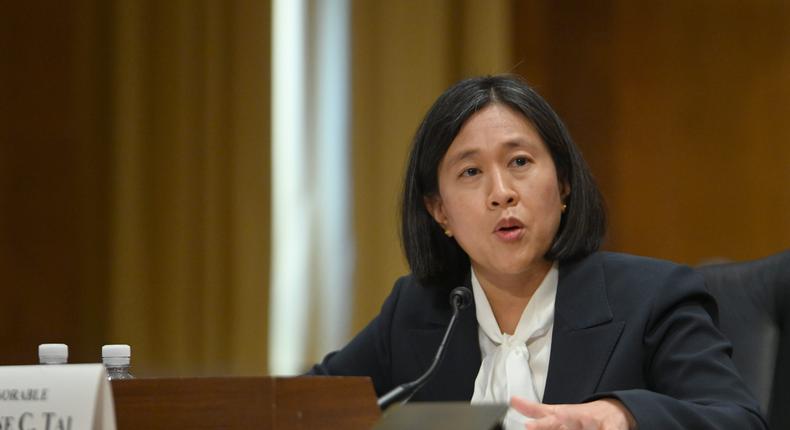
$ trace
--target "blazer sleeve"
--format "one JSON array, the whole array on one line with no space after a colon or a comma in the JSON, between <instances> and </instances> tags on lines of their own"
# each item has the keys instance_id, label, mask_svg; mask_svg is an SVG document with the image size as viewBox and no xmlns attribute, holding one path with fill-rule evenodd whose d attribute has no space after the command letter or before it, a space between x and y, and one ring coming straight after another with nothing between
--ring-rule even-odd
<instances>
[{"instance_id":1,"label":"blazer sleeve","mask_svg":"<svg viewBox=\"0 0 790 430\"><path fill-rule=\"evenodd\" d=\"M643 367L648 379L648 389L629 389L598 394L593 398L614 397L620 400L634 416L640 430L657 429L768 429L756 402L739 376L731 360L731 345L716 327L716 302L706 290L702 276L686 267L680 267L669 276L654 296L645 329L643 345L648 355Z\"/></svg>"},{"instance_id":2,"label":"blazer sleeve","mask_svg":"<svg viewBox=\"0 0 790 430\"><path fill-rule=\"evenodd\" d=\"M390 341L393 317L397 308L401 292L408 279L404 276L396 282L392 291L383 304L379 314L343 348L328 354L321 363L314 366L308 373L309 375L354 376L371 376L375 391L380 396L390 390L392 386L391 359Z\"/></svg>"}]
</instances>

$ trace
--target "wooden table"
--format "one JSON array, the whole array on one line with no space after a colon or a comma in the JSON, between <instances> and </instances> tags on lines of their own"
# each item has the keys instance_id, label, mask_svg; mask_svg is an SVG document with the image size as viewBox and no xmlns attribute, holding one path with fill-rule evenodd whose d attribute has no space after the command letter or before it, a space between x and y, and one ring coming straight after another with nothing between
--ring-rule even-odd
<instances>
[{"instance_id":1,"label":"wooden table","mask_svg":"<svg viewBox=\"0 0 790 430\"><path fill-rule=\"evenodd\" d=\"M211 377L207 378L147 378L112 381L117 426L118 430L157 429L274 429L279 430L302 429L370 429L379 418L380 413L370 379L365 377Z\"/></svg>"}]
</instances>

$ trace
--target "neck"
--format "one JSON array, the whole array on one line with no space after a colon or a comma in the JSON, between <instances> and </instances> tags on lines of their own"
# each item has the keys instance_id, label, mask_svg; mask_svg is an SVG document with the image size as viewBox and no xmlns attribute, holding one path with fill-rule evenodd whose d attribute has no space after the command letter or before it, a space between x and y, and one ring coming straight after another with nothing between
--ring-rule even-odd
<instances>
[{"instance_id":1,"label":"neck","mask_svg":"<svg viewBox=\"0 0 790 430\"><path fill-rule=\"evenodd\" d=\"M501 331L508 334L513 334L527 305L534 294L551 268L553 263L547 260L542 260L524 272L516 274L509 274L493 273L473 264L476 276L484 292Z\"/></svg>"}]
</instances>

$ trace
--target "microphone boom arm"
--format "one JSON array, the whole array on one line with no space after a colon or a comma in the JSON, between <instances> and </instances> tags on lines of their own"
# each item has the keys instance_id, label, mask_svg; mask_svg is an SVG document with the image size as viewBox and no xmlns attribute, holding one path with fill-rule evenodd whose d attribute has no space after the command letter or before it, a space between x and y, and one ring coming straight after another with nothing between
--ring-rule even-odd
<instances>
[{"instance_id":1,"label":"microphone boom arm","mask_svg":"<svg viewBox=\"0 0 790 430\"><path fill-rule=\"evenodd\" d=\"M451 292L451 301L453 309L453 313L447 329L439 346L433 361L429 368L416 380L402 384L393 389L378 399L378 405L383 411L392 404L398 401L406 402L429 380L435 370L443 359L446 345L451 335L454 330L456 321L460 310L466 307L471 299L471 293L466 287L458 287Z\"/></svg>"}]
</instances>

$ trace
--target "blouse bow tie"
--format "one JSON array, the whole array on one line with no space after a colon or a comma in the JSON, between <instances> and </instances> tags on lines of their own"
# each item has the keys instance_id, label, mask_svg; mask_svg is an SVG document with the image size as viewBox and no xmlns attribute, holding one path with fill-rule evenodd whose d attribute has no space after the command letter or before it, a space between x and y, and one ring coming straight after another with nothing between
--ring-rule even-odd
<instances>
[{"instance_id":1,"label":"blouse bow tie","mask_svg":"<svg viewBox=\"0 0 790 430\"><path fill-rule=\"evenodd\" d=\"M554 305L558 280L556 263L537 289L523 312L513 335L502 333L485 294L473 272L472 282L475 299L481 349L483 356L481 365L476 379L472 403L509 403L512 396L518 396L534 402L541 402L550 352L551 335L554 319ZM523 428L528 419L511 408L505 418L505 428ZM537 369L539 375L537 384L533 376L533 366Z\"/></svg>"},{"instance_id":2,"label":"blouse bow tie","mask_svg":"<svg viewBox=\"0 0 790 430\"><path fill-rule=\"evenodd\" d=\"M545 318L541 321L534 321L531 327L518 328L514 335L503 334L497 328L493 334L483 326L483 330L496 347L493 351L484 357L475 384L475 392L480 394L479 400L485 402L509 403L511 396L519 396L540 403L540 397L536 392L529 363L530 353L527 345L533 340L546 334L553 321L553 311L550 318Z\"/></svg>"}]
</instances>

